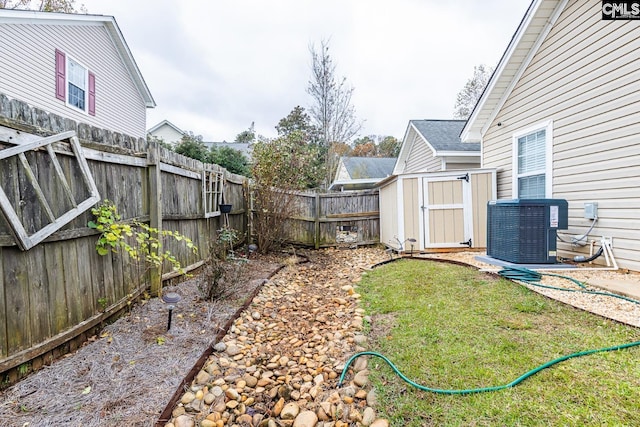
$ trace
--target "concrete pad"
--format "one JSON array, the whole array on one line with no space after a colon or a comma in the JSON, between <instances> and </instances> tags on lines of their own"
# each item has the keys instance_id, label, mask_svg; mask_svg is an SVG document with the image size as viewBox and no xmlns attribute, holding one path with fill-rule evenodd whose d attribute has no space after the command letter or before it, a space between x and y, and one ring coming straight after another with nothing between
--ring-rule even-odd
<instances>
[{"instance_id":1,"label":"concrete pad","mask_svg":"<svg viewBox=\"0 0 640 427\"><path fill-rule=\"evenodd\" d=\"M526 268L532 270L540 270L563 269L570 269L577 267L574 265L560 263L552 264L519 264L501 260L489 256L483 255L479 255L475 257L475 259L484 263L501 267L505 267Z\"/></svg>"},{"instance_id":2,"label":"concrete pad","mask_svg":"<svg viewBox=\"0 0 640 427\"><path fill-rule=\"evenodd\" d=\"M626 296L633 299L640 301L640 279L632 280L624 280L624 281L612 279L600 278L591 278L586 281L590 285L604 290L610 292Z\"/></svg>"},{"instance_id":3,"label":"concrete pad","mask_svg":"<svg viewBox=\"0 0 640 427\"><path fill-rule=\"evenodd\" d=\"M604 291L622 295L640 301L640 275L625 276L624 280L600 277L591 277L583 282L591 286L601 289ZM493 258L485 255L479 255L474 258L484 263L501 267L515 267L526 268L532 270L550 270L559 269L580 271L580 267L576 265L559 263L555 264L518 264ZM572 271L566 271L570 275ZM614 269L609 271L615 273Z\"/></svg>"}]
</instances>

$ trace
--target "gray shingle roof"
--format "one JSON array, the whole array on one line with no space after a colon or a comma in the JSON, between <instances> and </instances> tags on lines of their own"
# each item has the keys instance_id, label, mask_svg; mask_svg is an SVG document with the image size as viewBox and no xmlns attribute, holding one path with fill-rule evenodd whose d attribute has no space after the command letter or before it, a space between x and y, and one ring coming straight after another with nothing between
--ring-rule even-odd
<instances>
[{"instance_id":1,"label":"gray shingle roof","mask_svg":"<svg viewBox=\"0 0 640 427\"><path fill-rule=\"evenodd\" d=\"M231 148L239 151L246 156L250 158L252 150L252 145L249 143L224 142L203 142L205 146L209 149L212 147L220 148L225 147Z\"/></svg>"},{"instance_id":2,"label":"gray shingle roof","mask_svg":"<svg viewBox=\"0 0 640 427\"><path fill-rule=\"evenodd\" d=\"M343 157L342 160L352 179L375 178L385 178L392 174L397 158L354 157Z\"/></svg>"},{"instance_id":3,"label":"gray shingle roof","mask_svg":"<svg viewBox=\"0 0 640 427\"><path fill-rule=\"evenodd\" d=\"M410 123L412 123L425 140L437 151L451 151L476 152L480 152L480 143L463 143L460 139L460 134L467 120L411 120Z\"/></svg>"}]
</instances>

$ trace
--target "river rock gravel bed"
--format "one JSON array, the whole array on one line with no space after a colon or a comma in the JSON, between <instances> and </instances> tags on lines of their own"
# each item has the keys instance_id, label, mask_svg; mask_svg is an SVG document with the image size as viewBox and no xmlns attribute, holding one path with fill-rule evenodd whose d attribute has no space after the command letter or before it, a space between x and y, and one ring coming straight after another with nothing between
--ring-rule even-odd
<instances>
[{"instance_id":1,"label":"river rock gravel bed","mask_svg":"<svg viewBox=\"0 0 640 427\"><path fill-rule=\"evenodd\" d=\"M214 346L215 350L175 407L165 427L213 427L232 426L273 427L282 426L305 427L345 427L355 425L380 427L389 426L388 421L377 417L374 392L368 389L367 359L356 359L347 383L340 389L335 388L348 356L364 349L366 338L363 332L365 311L358 306L360 297L355 288L364 271L387 257L381 249L361 248L356 250L324 250L308 254L309 262L283 270L265 285L249 307L235 322L223 340Z\"/></svg>"}]
</instances>

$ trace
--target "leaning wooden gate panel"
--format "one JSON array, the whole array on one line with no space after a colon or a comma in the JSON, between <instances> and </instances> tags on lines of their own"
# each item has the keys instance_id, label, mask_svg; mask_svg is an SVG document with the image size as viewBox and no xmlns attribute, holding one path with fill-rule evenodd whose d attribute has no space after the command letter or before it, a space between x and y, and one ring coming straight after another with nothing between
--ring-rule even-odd
<instances>
[{"instance_id":1,"label":"leaning wooden gate panel","mask_svg":"<svg viewBox=\"0 0 640 427\"><path fill-rule=\"evenodd\" d=\"M2 178L12 178L0 183L0 208L17 243L22 250L29 250L99 201L99 194L78 140L73 130L60 134L0 149L0 164L7 175ZM65 171L53 147L54 143L63 144L68 139L68 151L76 160L75 169ZM39 151L46 152L46 160L39 159L37 155Z\"/></svg>"}]
</instances>

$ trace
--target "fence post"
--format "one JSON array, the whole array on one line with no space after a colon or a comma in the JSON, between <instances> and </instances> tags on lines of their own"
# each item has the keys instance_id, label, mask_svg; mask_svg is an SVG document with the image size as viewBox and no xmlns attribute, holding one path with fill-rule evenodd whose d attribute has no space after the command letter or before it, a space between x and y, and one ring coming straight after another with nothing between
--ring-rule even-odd
<instances>
[{"instance_id":1,"label":"fence post","mask_svg":"<svg viewBox=\"0 0 640 427\"><path fill-rule=\"evenodd\" d=\"M153 142L148 145L147 167L149 186L149 225L158 231L158 240L162 245L162 194L161 175L159 146ZM161 296L162 282L162 265L157 267L153 266L150 267L150 288L152 296ZM161 253L163 247L154 248L149 249L156 252L156 254Z\"/></svg>"},{"instance_id":2,"label":"fence post","mask_svg":"<svg viewBox=\"0 0 640 427\"><path fill-rule=\"evenodd\" d=\"M253 222L252 199L251 189L249 179L245 179L242 184L243 190L243 201L245 212L245 216L244 220L247 239L247 244L254 243L253 237L254 235Z\"/></svg>"},{"instance_id":3,"label":"fence post","mask_svg":"<svg viewBox=\"0 0 640 427\"><path fill-rule=\"evenodd\" d=\"M314 230L314 245L315 249L319 249L320 245L320 194L316 192L315 197L315 208L314 217L315 221Z\"/></svg>"}]
</instances>

